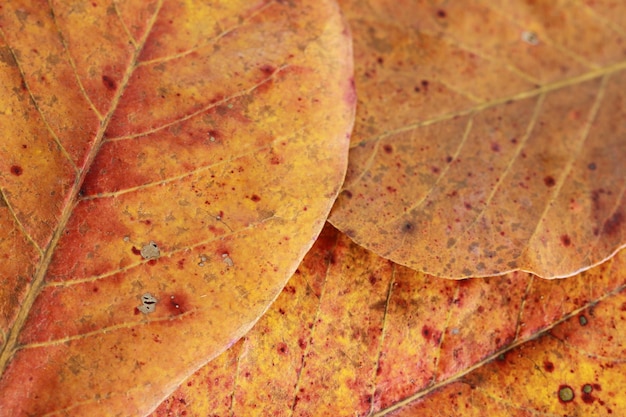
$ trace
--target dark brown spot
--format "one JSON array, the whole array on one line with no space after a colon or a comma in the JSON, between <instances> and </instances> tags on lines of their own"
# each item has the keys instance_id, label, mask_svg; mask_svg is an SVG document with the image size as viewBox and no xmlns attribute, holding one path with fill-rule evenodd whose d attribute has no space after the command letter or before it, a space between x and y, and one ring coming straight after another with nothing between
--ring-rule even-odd
<instances>
[{"instance_id":1,"label":"dark brown spot","mask_svg":"<svg viewBox=\"0 0 626 417\"><path fill-rule=\"evenodd\" d=\"M393 152L393 149L391 145L387 144L383 146L383 149L385 153L390 154Z\"/></svg>"},{"instance_id":2,"label":"dark brown spot","mask_svg":"<svg viewBox=\"0 0 626 417\"><path fill-rule=\"evenodd\" d=\"M103 75L102 78L102 82L106 89L107 88L109 90L115 90L117 87L117 85L114 79L109 76L105 75Z\"/></svg>"},{"instance_id":3,"label":"dark brown spot","mask_svg":"<svg viewBox=\"0 0 626 417\"><path fill-rule=\"evenodd\" d=\"M571 244L571 240L569 236L570 235L565 234L560 237L562 243L565 247L569 247Z\"/></svg>"},{"instance_id":4,"label":"dark brown spot","mask_svg":"<svg viewBox=\"0 0 626 417\"><path fill-rule=\"evenodd\" d=\"M587 167L589 168L587 169L594 171L592 170L596 170L597 167L595 163L593 162L591 163L589 163Z\"/></svg>"},{"instance_id":5,"label":"dark brown spot","mask_svg":"<svg viewBox=\"0 0 626 417\"><path fill-rule=\"evenodd\" d=\"M421 82L422 88L423 88L425 92L427 92L429 84L430 83L426 80L422 80Z\"/></svg>"},{"instance_id":6,"label":"dark brown spot","mask_svg":"<svg viewBox=\"0 0 626 417\"><path fill-rule=\"evenodd\" d=\"M439 9L437 12L437 16L440 18L446 18L447 14L445 11L446 10Z\"/></svg>"},{"instance_id":7,"label":"dark brown spot","mask_svg":"<svg viewBox=\"0 0 626 417\"><path fill-rule=\"evenodd\" d=\"M433 167L432 165L431 170L434 174L438 174L440 171L440 169L438 167L434 166Z\"/></svg>"},{"instance_id":8,"label":"dark brown spot","mask_svg":"<svg viewBox=\"0 0 626 417\"><path fill-rule=\"evenodd\" d=\"M408 221L404 223L402 227L402 231L405 233L410 233L414 231L415 229L414 223Z\"/></svg>"},{"instance_id":9,"label":"dark brown spot","mask_svg":"<svg viewBox=\"0 0 626 417\"><path fill-rule=\"evenodd\" d=\"M494 152L500 152L500 145L498 143L494 142L491 145L491 150Z\"/></svg>"},{"instance_id":10,"label":"dark brown spot","mask_svg":"<svg viewBox=\"0 0 626 417\"><path fill-rule=\"evenodd\" d=\"M12 167L11 165L10 171L13 175L18 176L22 175L23 171L23 169L18 165L13 165Z\"/></svg>"},{"instance_id":11,"label":"dark brown spot","mask_svg":"<svg viewBox=\"0 0 626 417\"><path fill-rule=\"evenodd\" d=\"M446 162L448 163L452 162L453 159L452 156L447 156L446 158Z\"/></svg>"},{"instance_id":12,"label":"dark brown spot","mask_svg":"<svg viewBox=\"0 0 626 417\"><path fill-rule=\"evenodd\" d=\"M342 193L343 194L349 199L350 199L354 196L353 195L351 191L346 189L347 190L343 190Z\"/></svg>"},{"instance_id":13,"label":"dark brown spot","mask_svg":"<svg viewBox=\"0 0 626 417\"><path fill-rule=\"evenodd\" d=\"M544 179L544 181L545 185L549 187L553 187L556 183L554 178L551 176L546 176Z\"/></svg>"},{"instance_id":14,"label":"dark brown spot","mask_svg":"<svg viewBox=\"0 0 626 417\"><path fill-rule=\"evenodd\" d=\"M545 360L543 364L544 364L544 369L548 372L553 372L555 368L553 363L549 361Z\"/></svg>"},{"instance_id":15,"label":"dark brown spot","mask_svg":"<svg viewBox=\"0 0 626 417\"><path fill-rule=\"evenodd\" d=\"M372 274L372 275L369 276L369 281L371 285L372 285L376 284L377 280L378 280L376 276Z\"/></svg>"},{"instance_id":16,"label":"dark brown spot","mask_svg":"<svg viewBox=\"0 0 626 417\"><path fill-rule=\"evenodd\" d=\"M464 206L467 210L471 210L472 209L472 205L471 204L466 202L465 204L464 202Z\"/></svg>"},{"instance_id":17,"label":"dark brown spot","mask_svg":"<svg viewBox=\"0 0 626 417\"><path fill-rule=\"evenodd\" d=\"M260 196L259 196L255 194L254 194L251 196L251 200L254 202L259 202L261 200Z\"/></svg>"}]
</instances>

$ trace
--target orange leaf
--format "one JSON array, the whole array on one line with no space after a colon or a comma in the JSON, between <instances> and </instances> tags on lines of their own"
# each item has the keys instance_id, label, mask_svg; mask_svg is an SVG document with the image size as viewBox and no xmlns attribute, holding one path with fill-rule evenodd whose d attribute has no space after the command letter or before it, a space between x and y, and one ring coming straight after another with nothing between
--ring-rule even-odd
<instances>
[{"instance_id":1,"label":"orange leaf","mask_svg":"<svg viewBox=\"0 0 626 417\"><path fill-rule=\"evenodd\" d=\"M554 2L430 2L415 0L345 0L341 2L355 37L355 69L359 103L346 183L329 220L360 244L393 261L438 276L455 278L496 275L516 270L530 271L546 278L569 276L602 262L626 244L626 124L626 65L625 6L611 1L597 1L585 5Z\"/></svg>"},{"instance_id":2,"label":"orange leaf","mask_svg":"<svg viewBox=\"0 0 626 417\"><path fill-rule=\"evenodd\" d=\"M23 2L13 1L0 5L0 183L0 227L0 279L0 415L139 415L152 409L187 376L240 338L274 300L317 236L344 177L354 103L351 69L350 36L333 1L308 1L294 5L276 1L183 2L145 1L125 2Z\"/></svg>"},{"instance_id":3,"label":"orange leaf","mask_svg":"<svg viewBox=\"0 0 626 417\"><path fill-rule=\"evenodd\" d=\"M554 413L563 414L557 393L561 385L574 387L578 396L585 385L602 386L591 394L598 400L591 407L579 400L573 405L583 411L610 408L617 414L626 408L615 396L623 390L623 344L622 336L626 261L623 251L607 263L566 280L546 281L521 272L478 280L451 281L429 276L392 263L360 247L331 227L327 227L272 307L238 344L195 374L158 408L152 417L177 415L304 416L382 415L405 406L408 400L423 398L432 407L409 415L437 415L437 408L449 403L447 415L507 415L463 408L465 403L482 408L482 402L473 403L472 393L456 397L459 384L467 386L462 391L472 392L470 385L484 390L486 398L502 398L507 410L523 407L532 410L550 409ZM517 346L534 355L531 362L508 352ZM494 400L490 410L503 405ZM555 350L534 348L546 344ZM532 376L533 386L524 384ZM533 397L525 397L535 387Z\"/></svg>"}]
</instances>

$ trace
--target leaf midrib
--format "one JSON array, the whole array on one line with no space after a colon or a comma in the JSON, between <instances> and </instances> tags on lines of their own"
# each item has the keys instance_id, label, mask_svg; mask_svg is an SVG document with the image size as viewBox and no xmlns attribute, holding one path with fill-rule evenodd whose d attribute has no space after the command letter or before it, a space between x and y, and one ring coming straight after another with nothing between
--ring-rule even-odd
<instances>
[{"instance_id":1,"label":"leaf midrib","mask_svg":"<svg viewBox=\"0 0 626 417\"><path fill-rule=\"evenodd\" d=\"M104 134L134 71L137 67L138 59L152 30L163 4L164 0L159 0L153 14L148 22L146 29L142 37L136 45L134 53L129 63L117 90L111 102L110 107L101 123L92 146L82 167L79 167L79 172L70 191L53 236L50 243L44 252L31 284L21 304L12 327L9 329L5 344L0 348L0 375L3 375L8 365L19 348L18 339L25 324L31 309L42 289L47 271L58 243L73 211L78 202L78 195L89 169L98 153L104 138Z\"/></svg>"}]
</instances>

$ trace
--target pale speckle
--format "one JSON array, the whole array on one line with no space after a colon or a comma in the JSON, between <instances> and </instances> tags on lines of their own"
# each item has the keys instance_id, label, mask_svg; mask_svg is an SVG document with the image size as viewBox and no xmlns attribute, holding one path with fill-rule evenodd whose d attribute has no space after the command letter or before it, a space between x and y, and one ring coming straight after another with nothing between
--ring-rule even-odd
<instances>
[{"instance_id":1,"label":"pale speckle","mask_svg":"<svg viewBox=\"0 0 626 417\"><path fill-rule=\"evenodd\" d=\"M130 240L130 236L126 235L125 237L124 235L123 241L125 242L129 242Z\"/></svg>"},{"instance_id":2,"label":"pale speckle","mask_svg":"<svg viewBox=\"0 0 626 417\"><path fill-rule=\"evenodd\" d=\"M205 266L205 263L208 259L206 255L202 254L201 256L200 254L200 263L199 261L198 266L202 267Z\"/></svg>"},{"instance_id":3,"label":"pale speckle","mask_svg":"<svg viewBox=\"0 0 626 417\"><path fill-rule=\"evenodd\" d=\"M222 253L223 262L227 264L228 267L232 267L234 266L234 262L233 261L229 256L228 254L224 253L223 255Z\"/></svg>"},{"instance_id":4,"label":"pale speckle","mask_svg":"<svg viewBox=\"0 0 626 417\"><path fill-rule=\"evenodd\" d=\"M525 42L529 44L534 46L539 44L539 40L537 34L533 32L529 31L523 31L521 35L521 39Z\"/></svg>"}]
</instances>

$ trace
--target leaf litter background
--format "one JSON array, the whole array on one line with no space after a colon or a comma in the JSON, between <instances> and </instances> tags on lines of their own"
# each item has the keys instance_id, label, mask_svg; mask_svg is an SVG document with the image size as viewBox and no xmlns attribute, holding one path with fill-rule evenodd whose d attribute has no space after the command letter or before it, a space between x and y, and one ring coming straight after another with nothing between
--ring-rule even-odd
<instances>
[{"instance_id":1,"label":"leaf litter background","mask_svg":"<svg viewBox=\"0 0 626 417\"><path fill-rule=\"evenodd\" d=\"M622 254L583 273L575 273L607 259L623 245L625 131L623 87L625 21L618 2L491 2L341 1L353 31L358 104L346 182L330 220L358 242L380 254L417 269L456 278L530 269L548 278L576 274L567 280L545 281L522 271L478 280L450 282L381 259L328 226L275 304L245 338L194 376L158 408L152 416L181 415L249 416L422 415L456 416L619 415L626 412L624 366L625 273ZM499 244L496 257L483 246ZM460 244L449 239L474 239Z\"/></svg>"},{"instance_id":2,"label":"leaf litter background","mask_svg":"<svg viewBox=\"0 0 626 417\"><path fill-rule=\"evenodd\" d=\"M624 322L623 267L619 255L605 264L567 280L545 282L522 272L480 280L451 282L413 271L385 260L353 244L347 237L328 227L324 234L276 303L251 334L185 383L156 413L177 415L264 415L271 406L278 409L277 415L335 415L374 414L389 407L407 415L434 414L434 409L442 415L455 415L463 408L468 415L480 415L483 410L489 410L491 415L526 415L547 414L598 415L619 414L623 408L623 334L619 331ZM564 272L550 272L556 276L569 274L598 262L617 250L623 240L623 226L619 211L623 206L623 166L618 163L623 154L623 126L618 123L623 106L618 95L611 103L615 112L600 122L595 122L605 99L598 91L620 90L607 87L614 73L621 73L623 53L615 45L609 48L608 59L585 72L583 63L573 59L580 67L568 62L569 68L531 65L531 69L553 69L539 74L527 84L513 82L514 76L497 85L482 85L470 77L455 77L483 91L482 95L463 92L473 100L463 101L448 92L438 99L451 102L447 107L436 101L402 106L401 93L376 79L376 84L383 86L382 92L367 92L363 79L368 77L361 60L359 23L370 36L372 16L392 22L394 30L407 20L425 22L429 19L414 19L406 10L414 10L435 21L462 15L447 4L407 2L358 3L357 7L369 14L367 18L354 17L352 6L344 1L343 8L350 21L355 37L357 72L361 115L365 104L384 105L382 111L371 112L380 120L372 119L370 125L357 122L354 136L349 177L354 173L361 141L369 137L381 150L369 154L366 165L377 170L379 154L399 155L397 142L386 144L383 139L396 128L419 128L439 123L437 111L448 110L441 118L448 119L453 105L461 105L458 116L473 119L455 130L445 126L437 135L443 132L453 138L468 140L482 113L515 97L513 103L535 98L534 106L527 105L527 120L536 119L533 126L546 111L544 106L549 94L567 87L597 81L585 94L595 105L582 100L581 108L587 105L586 121L572 127L573 132L593 132L594 123L602 127L606 122L616 121L609 130L616 141L610 152L599 152L603 163L579 161L574 157L559 174L541 176L545 167L535 161L535 182L553 190L549 198L538 194L534 205L543 202L546 213L561 198L566 180L576 163L590 171L607 170L597 177L575 179L585 195L570 202L569 208L579 214L574 220L560 217L550 220L577 227L565 235L553 224L545 230L536 229L537 239L544 247L533 255L542 254L546 259L534 259L528 255L521 256L514 250L527 247L528 236L514 234L513 244L508 248L511 259L530 260L532 265L552 271L562 267ZM510 45L526 48L517 58L524 59L533 46L544 45L547 38L541 25L534 21L520 26L524 10L515 9L521 2L502 5L471 4L462 11L478 9L486 17L485 11L501 11L494 23L518 23ZM384 255L410 247L410 237L422 230L419 222L399 217L391 240L395 246L381 247ZM614 10L602 11L603 6L620 7L617 3L596 3L594 18L609 23L588 31L600 35L584 37L604 40L606 29L622 34L623 22L610 22L620 15ZM494 160L483 161L481 157L488 154L478 146L474 160L492 174L480 173L481 183L500 182L499 174L513 175L512 165L498 166ZM578 8L566 7L557 8L546 21L565 16L571 19L551 35L572 27L571 22L589 15L587 6L577 2ZM442 48L441 65L419 69L442 78L437 81L445 85L445 70L455 69L446 62L455 57L461 62L469 62L462 53L450 53ZM433 91L432 81L421 74L418 80L410 69L404 77L413 92ZM472 266L475 257L489 259L489 249L469 245L460 256L472 255L457 262ZM486 264L467 275L486 275L505 272L499 259L492 264ZM588 139L583 143L585 133L573 148L562 149L559 155L589 154ZM431 163L429 157L448 162L448 152L430 152L426 163L420 161L433 175L442 169ZM492 200L476 201L488 208L497 207L499 186L487 190ZM101 179L87 184L80 194L99 193L104 183ZM438 180L422 181L433 194L433 183L440 185L454 177L446 171ZM566 256L554 245L555 241L565 247L574 247L580 257ZM524 32L537 33L540 44L532 45L522 40ZM483 120L484 128L499 117L508 122L513 116L502 113ZM496 64L479 72L488 79L499 73ZM415 190L415 183L406 181L400 188L385 184L385 189ZM389 128L383 119L405 116L406 120ZM463 219L471 225L489 216L479 213ZM118 173L110 175L109 186L126 182ZM492 27L481 20L477 25L466 24L466 29L478 30ZM580 218L594 220L588 230L579 231ZM500 142L488 142L489 152L502 153ZM559 398L570 386L575 398L569 402ZM528 141L518 148L518 157L533 149ZM358 133L365 128L381 129L380 136ZM547 334L540 331L575 314ZM569 97L556 99L558 111L570 101ZM374 192L369 198L394 208ZM438 254L437 246L429 247L421 253ZM485 39L501 39L498 32L491 31ZM583 118L576 107L571 115L575 121ZM540 20L545 10L535 11L530 16ZM443 270L452 270L452 264L435 263ZM580 236L582 241L595 243L586 248L578 246ZM384 64L388 57L376 56L375 64ZM417 145L410 143L403 152L412 153ZM357 238L357 229L345 229L351 237ZM491 236L507 231L487 228ZM530 89L534 83L543 86L539 93ZM472 37L457 36L452 45L460 39L471 42ZM511 139L508 135L496 132L492 137ZM440 33L431 37L438 41L447 39ZM120 160L116 162L122 166L138 163ZM425 199L408 197L412 205ZM507 265L509 269L526 268L519 264ZM370 175L361 168L360 181ZM513 201L508 194L500 197L503 202ZM505 356L500 352L521 344ZM526 231L522 224L509 232ZM472 54L486 46L478 42ZM559 71L566 73L565 81L559 81ZM108 156L114 159L118 152L112 148ZM373 236L371 223L363 229ZM562 126L554 126L547 130L564 131ZM573 264L576 259L583 259L583 267ZM538 341L521 343L540 334ZM441 244L435 235L430 245ZM557 62L552 49L547 56ZM377 216L387 213L374 207ZM373 27L378 29L384 25L377 21ZM557 111L551 118L563 119ZM601 340L598 344L589 344L588 340ZM420 399L407 406L406 400ZM108 166L100 166L100 171L107 171ZM101 79L105 86L112 80ZM373 100L367 94L379 94ZM593 234L597 239L583 239ZM406 251L411 256L419 251ZM342 198L350 198L345 190ZM539 156L543 149L534 149ZM468 182L474 190L476 183ZM416 269L429 270L422 265ZM578 98L578 91L570 96Z\"/></svg>"},{"instance_id":3,"label":"leaf litter background","mask_svg":"<svg viewBox=\"0 0 626 417\"><path fill-rule=\"evenodd\" d=\"M297 8L278 2L179 2L167 1L105 2L3 2L0 6L0 130L1 247L0 337L0 415L145 415L193 372L245 334L279 294L320 231L343 181L354 108L350 38L335 2L300 2ZM137 309L145 292L157 298L156 311L146 316ZM157 259L142 258L142 249L154 240L161 252Z\"/></svg>"}]
</instances>

